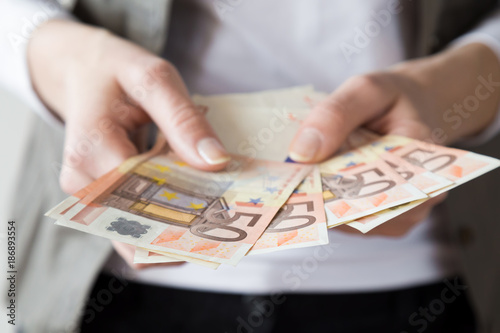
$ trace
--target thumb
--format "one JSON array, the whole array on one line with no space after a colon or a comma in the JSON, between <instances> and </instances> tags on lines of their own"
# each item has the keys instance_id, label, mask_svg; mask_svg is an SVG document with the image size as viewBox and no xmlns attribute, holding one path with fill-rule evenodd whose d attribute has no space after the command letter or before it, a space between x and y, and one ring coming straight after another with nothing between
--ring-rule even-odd
<instances>
[{"instance_id":1,"label":"thumb","mask_svg":"<svg viewBox=\"0 0 500 333\"><path fill-rule=\"evenodd\" d=\"M336 152L350 133L361 125L385 112L393 104L397 97L397 91L385 73L376 73L349 79L335 91L315 107L304 121L291 143L289 155L291 159L298 162L309 163L319 162L326 159Z\"/></svg>"},{"instance_id":2,"label":"thumb","mask_svg":"<svg viewBox=\"0 0 500 333\"><path fill-rule=\"evenodd\" d=\"M158 58L147 56L145 62L145 67L140 67L127 71L119 72L119 80L123 88L151 117L166 137L170 145L176 153L188 163L198 168L211 171L220 169L226 165L230 157L201 111L192 102L181 78L177 71L170 63ZM144 81L148 82L143 96L135 96L134 92L137 88L137 84Z\"/></svg>"}]
</instances>

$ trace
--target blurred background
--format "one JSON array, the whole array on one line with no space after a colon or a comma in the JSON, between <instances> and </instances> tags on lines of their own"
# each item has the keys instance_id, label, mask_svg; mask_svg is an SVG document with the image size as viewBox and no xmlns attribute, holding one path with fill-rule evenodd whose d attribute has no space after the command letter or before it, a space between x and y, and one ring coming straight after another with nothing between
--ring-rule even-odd
<instances>
[{"instance_id":1,"label":"blurred background","mask_svg":"<svg viewBox=\"0 0 500 333\"><path fill-rule=\"evenodd\" d=\"M35 120L36 117L31 112L22 102L4 90L0 89L0 150L2 153L2 163L0 163L0 182L1 186L0 193L0 218L2 222L12 217L8 216L9 212L10 202L13 198L10 194L15 184L15 179L14 175L18 169L21 162L23 150L26 144L26 141L29 135L28 131L30 122Z\"/></svg>"},{"instance_id":2,"label":"blurred background","mask_svg":"<svg viewBox=\"0 0 500 333\"><path fill-rule=\"evenodd\" d=\"M15 183L19 175L18 171L21 164L29 135L29 129L31 122L37 120L35 115L19 100L4 90L0 88L0 151L2 156L0 166L0 222L4 226L0 232L0 243L4 244L6 228L5 227L7 221L14 218L11 211ZM12 331L13 327L7 324L7 321L3 320L0 323L0 332L8 333ZM4 256L2 256L1 262L2 272L6 271L6 264ZM3 277L0 281L0 290L4 290L4 284L6 281ZM5 297L0 297L1 307L3 310Z\"/></svg>"}]
</instances>

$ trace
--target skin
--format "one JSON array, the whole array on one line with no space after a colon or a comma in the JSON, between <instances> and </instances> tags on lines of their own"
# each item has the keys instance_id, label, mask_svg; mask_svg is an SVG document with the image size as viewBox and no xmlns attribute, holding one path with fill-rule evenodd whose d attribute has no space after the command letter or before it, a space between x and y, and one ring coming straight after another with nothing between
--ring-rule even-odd
<instances>
[{"instance_id":1,"label":"skin","mask_svg":"<svg viewBox=\"0 0 500 333\"><path fill-rule=\"evenodd\" d=\"M72 194L142 150L144 140L140 140L145 125L152 121L156 123L178 155L191 165L199 169L213 171L221 169L228 163L223 148L219 149L220 163L207 163L196 148L199 141L205 138L218 139L200 111L192 102L181 78L173 65L143 49L102 29L72 22L54 20L47 22L37 29L28 45L28 59L32 84L42 100L66 125L66 134L60 183L62 190ZM317 106L303 123L290 147L291 152L297 149L302 131L313 129L319 136L318 151L306 163L320 162L333 155L350 132L362 125L380 134L397 134L419 139L428 139L435 128L442 128L447 138L438 144L448 144L481 131L494 117L500 98L500 88L496 89L457 130L443 120L443 111L475 92L478 74L486 78L491 74L495 82L500 81L500 66L496 57L489 48L481 44L470 44L460 48L451 49L431 57L405 62L386 70L352 78L332 93L327 100ZM428 215L433 206L443 200L441 195L371 231L368 235L400 236ZM133 265L133 247L113 241L114 248L133 267L140 269L151 265ZM345 227L345 232L358 232L351 228ZM82 150L82 142L91 143Z\"/></svg>"}]
</instances>

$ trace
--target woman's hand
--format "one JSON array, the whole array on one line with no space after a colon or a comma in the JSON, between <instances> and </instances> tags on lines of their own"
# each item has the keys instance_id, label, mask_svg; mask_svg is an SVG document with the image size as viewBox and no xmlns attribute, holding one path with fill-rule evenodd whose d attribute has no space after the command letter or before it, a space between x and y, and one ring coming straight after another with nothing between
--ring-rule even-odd
<instances>
[{"instance_id":1,"label":"woman's hand","mask_svg":"<svg viewBox=\"0 0 500 333\"><path fill-rule=\"evenodd\" d=\"M438 144L449 144L480 132L490 123L498 110L500 97L500 65L496 56L487 46L478 43L448 50L433 56L403 63L383 71L352 78L346 82L329 96L326 100L314 108L299 130L290 147L290 157L296 161L310 163L323 161L335 153L350 133L361 125L380 134L396 134L422 140L430 140ZM418 221L423 219L430 211L432 206L440 202L444 197L433 199L386 224L373 230L369 234L390 235L403 235ZM355 231L351 228L347 227L342 229Z\"/></svg>"},{"instance_id":2,"label":"woman's hand","mask_svg":"<svg viewBox=\"0 0 500 333\"><path fill-rule=\"evenodd\" d=\"M204 170L216 170L224 167L229 160L229 156L202 114L191 101L183 82L175 68L168 62L129 42L115 36L104 30L73 22L53 20L43 24L34 34L28 48L28 59L32 82L39 95L46 105L66 123L66 133L63 162L59 184L66 193L74 193L137 153L142 148L132 143L144 125L154 121L166 137L177 154L191 165ZM118 245L114 244L116 249L132 267L133 254L125 244Z\"/></svg>"},{"instance_id":3,"label":"woman's hand","mask_svg":"<svg viewBox=\"0 0 500 333\"><path fill-rule=\"evenodd\" d=\"M192 102L183 82L175 68L171 64L141 48L104 30L73 22L53 20L44 24L35 32L28 49L28 58L33 85L41 98L66 124L66 136L63 163L60 182L63 190L68 193L73 193L121 163L127 158L139 152L131 140L142 126L152 121L156 123L178 155L190 164L203 170L216 170L222 168L229 161L229 156L202 114Z\"/></svg>"}]
</instances>

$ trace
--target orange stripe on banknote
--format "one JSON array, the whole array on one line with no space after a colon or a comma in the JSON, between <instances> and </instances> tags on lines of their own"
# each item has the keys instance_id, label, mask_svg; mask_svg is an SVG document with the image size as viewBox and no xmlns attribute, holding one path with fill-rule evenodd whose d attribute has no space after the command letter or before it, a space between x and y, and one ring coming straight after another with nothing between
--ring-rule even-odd
<instances>
[{"instance_id":1,"label":"orange stripe on banknote","mask_svg":"<svg viewBox=\"0 0 500 333\"><path fill-rule=\"evenodd\" d=\"M354 169L358 167L360 167L366 165L366 163L362 162L364 163L361 163L351 166L338 170L341 171L346 171Z\"/></svg>"},{"instance_id":2,"label":"orange stripe on banknote","mask_svg":"<svg viewBox=\"0 0 500 333\"><path fill-rule=\"evenodd\" d=\"M162 243L166 243L180 239L187 231L187 228L186 230L182 230L176 231L178 230L172 230L168 228L167 228L155 239L150 244L155 245L162 246Z\"/></svg>"},{"instance_id":3,"label":"orange stripe on banknote","mask_svg":"<svg viewBox=\"0 0 500 333\"><path fill-rule=\"evenodd\" d=\"M307 193L293 193L291 196L291 198L296 197L303 197L307 196Z\"/></svg>"},{"instance_id":4,"label":"orange stripe on banknote","mask_svg":"<svg viewBox=\"0 0 500 333\"><path fill-rule=\"evenodd\" d=\"M237 206L248 207L263 207L263 204L261 203L256 204L249 202L241 202L237 201L235 202Z\"/></svg>"},{"instance_id":5,"label":"orange stripe on banknote","mask_svg":"<svg viewBox=\"0 0 500 333\"><path fill-rule=\"evenodd\" d=\"M205 240L197 243L190 251L191 252L197 252L204 251L216 248L221 244L220 242L216 242Z\"/></svg>"}]
</instances>

